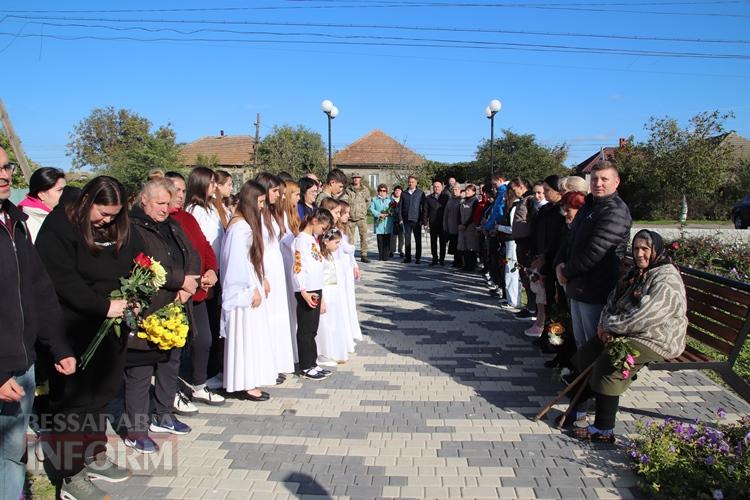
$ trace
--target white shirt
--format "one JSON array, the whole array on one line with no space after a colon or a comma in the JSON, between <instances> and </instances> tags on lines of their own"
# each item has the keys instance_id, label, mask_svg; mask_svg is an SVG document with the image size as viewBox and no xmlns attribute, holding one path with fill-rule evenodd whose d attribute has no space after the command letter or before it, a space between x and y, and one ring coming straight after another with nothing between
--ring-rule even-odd
<instances>
[{"instance_id":1,"label":"white shirt","mask_svg":"<svg viewBox=\"0 0 750 500\"><path fill-rule=\"evenodd\" d=\"M213 249L215 254L219 260L219 264L221 264L221 252L222 242L224 235L224 228L220 216L216 210L211 206L207 209L198 205L191 205L186 208L187 212L191 213L198 223L205 237Z\"/></svg>"},{"instance_id":2,"label":"white shirt","mask_svg":"<svg viewBox=\"0 0 750 500\"><path fill-rule=\"evenodd\" d=\"M294 261L293 266L293 284L295 292L321 290L324 284L324 271L323 258L317 240L311 235L301 231L295 238L292 244L292 249Z\"/></svg>"}]
</instances>

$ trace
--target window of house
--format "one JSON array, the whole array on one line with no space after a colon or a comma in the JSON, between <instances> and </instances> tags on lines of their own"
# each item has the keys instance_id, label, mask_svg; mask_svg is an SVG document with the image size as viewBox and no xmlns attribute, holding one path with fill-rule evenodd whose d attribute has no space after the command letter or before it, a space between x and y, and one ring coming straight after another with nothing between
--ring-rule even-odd
<instances>
[{"instance_id":1,"label":"window of house","mask_svg":"<svg viewBox=\"0 0 750 500\"><path fill-rule=\"evenodd\" d=\"M369 186L373 189L377 188L377 187L379 183L379 174L368 174L368 180Z\"/></svg>"}]
</instances>

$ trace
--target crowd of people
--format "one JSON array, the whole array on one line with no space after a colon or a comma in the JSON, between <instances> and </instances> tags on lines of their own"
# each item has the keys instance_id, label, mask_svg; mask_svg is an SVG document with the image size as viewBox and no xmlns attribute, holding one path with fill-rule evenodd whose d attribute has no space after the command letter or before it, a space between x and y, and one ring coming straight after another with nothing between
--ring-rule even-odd
<instances>
[{"instance_id":1,"label":"crowd of people","mask_svg":"<svg viewBox=\"0 0 750 500\"><path fill-rule=\"evenodd\" d=\"M283 383L290 373L316 382L332 375L330 368L347 362L362 336L356 311L355 282L360 279L350 227L356 227L366 237L363 212L340 197L347 179L334 172L318 194L318 180L305 177L296 182L287 174L260 173L233 195L233 178L228 172L197 166L186 177L178 172L151 171L138 193L128 194L120 182L109 176L96 176L80 189L67 186L63 171L42 167L31 175L28 195L17 207L9 200L13 166L0 148L0 247L3 279L2 340L8 348L0 352L0 433L3 443L0 461L0 496L21 499L25 477L26 430L30 423L40 438L37 450L62 499L106 498L94 481L124 482L132 474L107 458L107 425L113 426L128 447L145 454L159 451L158 435L186 435L192 428L177 416L196 414L200 405L223 405L227 397L261 403L272 396L264 389ZM179 311L161 323L158 340L143 331L166 310ZM354 181L347 189L353 200L366 188ZM180 325L180 312L185 316L185 340L175 342ZM151 285L155 289L144 304L133 300ZM135 279L140 269L149 269L154 280ZM134 282L133 298L122 291ZM104 324L118 327L101 335Z\"/></svg>"},{"instance_id":2,"label":"crowd of people","mask_svg":"<svg viewBox=\"0 0 750 500\"><path fill-rule=\"evenodd\" d=\"M534 184L494 172L485 184L434 181L429 195L419 188L416 176L408 177L406 189L379 184L374 198L360 176L333 169L322 184L312 172L295 181L289 174L260 173L233 195L231 174L197 166L186 177L177 172L152 172L138 193L128 196L119 180L105 176L94 177L81 189L67 187L61 170L42 168L32 174L28 196L17 207L9 200L13 166L0 148L0 234L3 341L7 347L0 354L0 434L3 438L3 455L0 459L0 490L4 498L20 498L24 477L25 431L31 414L37 415L36 429L46 442L44 460L65 499L104 498L93 480L125 481L131 474L106 457L108 421L128 446L144 454L159 450L154 434L185 435L192 429L177 416L196 414L199 405L223 405L227 396L260 403L272 397L265 389L284 382L289 373L314 381L332 376L331 368L348 360L362 336L356 310L355 283L361 276L354 245L359 240L361 262L369 263L367 241L370 215L381 262L398 256L404 263L422 263L422 230L430 234L431 266L446 266L446 256L452 256L451 266L485 279L488 292L521 321L531 321L524 333L541 343L551 324L570 313L567 347L545 365L569 366L580 372L593 363L594 369L583 399L595 399L595 419L592 424L581 401L571 423L580 439L612 441L618 401L640 367L651 361L677 356L685 346L685 291L657 233L639 231L632 243L633 267L623 274L620 266L627 252L631 220L628 208L618 195L619 175L614 164L604 161L594 167L590 180L552 175ZM128 317L147 318L171 304L181 304L190 326L186 344L164 348L151 342ZM144 256L161 264L166 275L144 310L115 293ZM612 337L629 337L640 354L627 375L613 368L605 347ZM122 321L120 334L105 335L85 369L78 363L105 321ZM113 401L122 401L122 412L112 412Z\"/></svg>"},{"instance_id":3,"label":"crowd of people","mask_svg":"<svg viewBox=\"0 0 750 500\"><path fill-rule=\"evenodd\" d=\"M429 231L432 266L445 266L446 255L453 255L452 267L483 275L490 295L500 298L500 305L521 321L532 321L523 332L545 351L558 353L544 365L572 370L568 382L591 365L593 370L569 423L576 437L586 440L613 442L619 396L625 392L641 367L650 362L677 357L684 349L687 324L685 291L679 273L667 255L661 237L653 231L638 231L632 242L632 268L623 272L632 221L628 207L616 192L621 178L615 164L605 160L593 166L590 181L578 176L560 177L554 174L532 184L520 178L507 179L496 171L486 184L459 183L451 176L445 186L441 180L434 180L429 195L419 190L416 177L410 175L406 192L397 185L389 197L387 185L378 185L377 194L370 207L381 261L392 257L397 235L404 235L403 263L412 263L411 240L414 236L414 263L422 261L421 230ZM627 338L633 354L628 370L617 369L606 347L615 337ZM589 422L586 400L595 399L594 422ZM561 339L562 344L550 344L551 334Z\"/></svg>"}]
</instances>

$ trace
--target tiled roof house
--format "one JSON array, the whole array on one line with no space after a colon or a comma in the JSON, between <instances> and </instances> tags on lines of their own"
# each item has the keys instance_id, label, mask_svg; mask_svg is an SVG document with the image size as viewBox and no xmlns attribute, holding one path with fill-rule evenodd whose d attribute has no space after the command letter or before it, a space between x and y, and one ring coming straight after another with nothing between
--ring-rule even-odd
<instances>
[{"instance_id":1,"label":"tiled roof house","mask_svg":"<svg viewBox=\"0 0 750 500\"><path fill-rule=\"evenodd\" d=\"M224 135L223 130L219 136L206 136L185 145L180 152L184 165L190 168L198 165L198 157L216 160L216 168L227 170L233 175L235 183L241 185L254 161L255 149L255 141L253 136L247 135Z\"/></svg>"},{"instance_id":2,"label":"tiled roof house","mask_svg":"<svg viewBox=\"0 0 750 500\"><path fill-rule=\"evenodd\" d=\"M341 169L349 176L353 173L360 173L372 189L381 183L386 183L390 188L396 183L405 182L407 176L426 163L425 158L409 149L379 129L375 129L335 154L333 161L334 166Z\"/></svg>"}]
</instances>

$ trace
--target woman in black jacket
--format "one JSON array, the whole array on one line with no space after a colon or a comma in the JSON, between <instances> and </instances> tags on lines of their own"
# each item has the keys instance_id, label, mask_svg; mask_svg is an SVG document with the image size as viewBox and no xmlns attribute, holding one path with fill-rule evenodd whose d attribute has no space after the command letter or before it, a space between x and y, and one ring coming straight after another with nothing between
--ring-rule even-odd
<instances>
[{"instance_id":1,"label":"woman in black jacket","mask_svg":"<svg viewBox=\"0 0 750 500\"><path fill-rule=\"evenodd\" d=\"M180 347L162 351L144 339L131 336L128 341L125 374L125 403L126 425L128 434L125 444L143 453L157 452L158 446L148 435L148 429L156 433L187 434L192 429L174 416L173 405L177 388L181 351ZM167 274L166 283L152 299L150 306L143 313L144 318L176 300L187 304L188 316L192 316L190 298L197 290L200 277L200 258L179 225L169 218L169 211L174 185L168 179L158 178L147 182L131 212L131 217L135 230L144 240L147 254L162 264ZM149 414L151 377L155 376L154 400L155 414L152 421Z\"/></svg>"},{"instance_id":2,"label":"woman in black jacket","mask_svg":"<svg viewBox=\"0 0 750 500\"><path fill-rule=\"evenodd\" d=\"M123 186L114 178L103 176L93 179L84 187L78 200L66 206L64 210L54 210L45 220L37 237L36 245L41 258L53 282L63 313L65 334L77 358L82 354L106 319L122 316L126 306L125 300L109 300L109 294L120 286L119 279L130 275L135 256L144 249L143 241L131 227L126 208L127 199ZM87 368L67 377L52 371L50 375L50 410L53 418L47 419L50 445L45 447L47 462L53 477L59 474L62 480L62 492L75 497L86 492L100 491L89 479L94 478L115 482L127 479L130 473L106 459L106 430L107 406L119 390L124 370L126 330L119 339L114 333L105 336Z\"/></svg>"}]
</instances>

